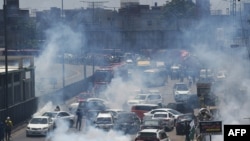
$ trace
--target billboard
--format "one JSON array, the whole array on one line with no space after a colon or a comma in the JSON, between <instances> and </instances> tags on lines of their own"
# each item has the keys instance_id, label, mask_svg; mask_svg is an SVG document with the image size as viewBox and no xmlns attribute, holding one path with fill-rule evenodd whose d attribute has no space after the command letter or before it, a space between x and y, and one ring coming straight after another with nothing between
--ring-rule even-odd
<instances>
[{"instance_id":1,"label":"billboard","mask_svg":"<svg viewBox=\"0 0 250 141\"><path fill-rule=\"evenodd\" d=\"M222 134L222 121L200 121L199 124L200 133L203 134Z\"/></svg>"}]
</instances>

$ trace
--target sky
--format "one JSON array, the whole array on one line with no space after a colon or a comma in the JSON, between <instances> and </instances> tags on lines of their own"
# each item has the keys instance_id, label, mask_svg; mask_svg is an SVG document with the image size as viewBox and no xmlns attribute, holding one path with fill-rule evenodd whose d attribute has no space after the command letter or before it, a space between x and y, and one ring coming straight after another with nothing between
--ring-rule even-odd
<instances>
[{"instance_id":1,"label":"sky","mask_svg":"<svg viewBox=\"0 0 250 141\"><path fill-rule=\"evenodd\" d=\"M120 0L19 0L20 6L20 8L29 9L34 9L41 10L50 9L50 7L56 7L61 8L63 1L63 8L66 9L78 9L83 7L85 8L88 6L89 2L93 2L100 1L104 2L104 6L112 8L112 9L120 7ZM211 10L222 10L223 12L227 11L225 10L230 7L230 1L232 0L210 0L211 6ZM145 4L153 6L155 2L157 2L159 6L160 6L166 3L167 0L139 0L140 2L140 4ZM3 0L1 0L0 3L0 5L3 5ZM250 0L241 0L241 2L248 1ZM192 0L194 1L196 0Z\"/></svg>"}]
</instances>

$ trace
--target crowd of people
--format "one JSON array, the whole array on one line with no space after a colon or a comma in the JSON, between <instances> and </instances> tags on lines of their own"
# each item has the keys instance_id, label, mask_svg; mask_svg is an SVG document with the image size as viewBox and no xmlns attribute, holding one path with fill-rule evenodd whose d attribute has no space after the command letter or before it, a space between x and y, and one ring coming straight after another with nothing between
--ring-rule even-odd
<instances>
[{"instance_id":1,"label":"crowd of people","mask_svg":"<svg viewBox=\"0 0 250 141\"><path fill-rule=\"evenodd\" d=\"M9 118L11 117L7 117L4 123L1 121L0 122L0 141L5 141L3 140L8 141L10 141L11 137L11 133L13 125L13 123L11 119Z\"/></svg>"}]
</instances>

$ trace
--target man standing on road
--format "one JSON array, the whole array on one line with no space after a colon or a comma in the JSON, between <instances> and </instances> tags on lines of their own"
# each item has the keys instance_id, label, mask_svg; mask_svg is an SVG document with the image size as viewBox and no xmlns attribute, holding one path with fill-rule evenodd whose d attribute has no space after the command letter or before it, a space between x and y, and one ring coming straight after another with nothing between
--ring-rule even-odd
<instances>
[{"instance_id":1,"label":"man standing on road","mask_svg":"<svg viewBox=\"0 0 250 141\"><path fill-rule=\"evenodd\" d=\"M189 135L190 133L190 126L188 121L185 121L185 132L186 138L185 136L185 141L190 141Z\"/></svg>"},{"instance_id":2,"label":"man standing on road","mask_svg":"<svg viewBox=\"0 0 250 141\"><path fill-rule=\"evenodd\" d=\"M12 121L11 121L10 117L6 117L8 118L5 120L5 135L6 141L9 141L11 137L11 132L13 125Z\"/></svg>"},{"instance_id":3,"label":"man standing on road","mask_svg":"<svg viewBox=\"0 0 250 141\"><path fill-rule=\"evenodd\" d=\"M81 130L82 120L83 114L81 110L82 109L77 109L76 114L77 115L76 128L77 129L80 131Z\"/></svg>"}]
</instances>

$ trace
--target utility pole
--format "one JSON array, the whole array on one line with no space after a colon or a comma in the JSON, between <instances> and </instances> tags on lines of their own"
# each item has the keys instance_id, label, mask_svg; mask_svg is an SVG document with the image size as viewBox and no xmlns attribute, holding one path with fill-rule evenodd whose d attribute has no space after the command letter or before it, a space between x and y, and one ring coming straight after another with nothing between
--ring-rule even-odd
<instances>
[{"instance_id":1,"label":"utility pole","mask_svg":"<svg viewBox=\"0 0 250 141\"><path fill-rule=\"evenodd\" d=\"M234 16L236 16L236 0L231 0L231 14Z\"/></svg>"},{"instance_id":2,"label":"utility pole","mask_svg":"<svg viewBox=\"0 0 250 141\"><path fill-rule=\"evenodd\" d=\"M65 1L61 0L61 16L63 19L64 15L64 2Z\"/></svg>"},{"instance_id":3,"label":"utility pole","mask_svg":"<svg viewBox=\"0 0 250 141\"><path fill-rule=\"evenodd\" d=\"M7 0L4 0L3 8L4 20L4 37L5 53L5 103L6 117L8 116L9 112L9 105L8 90L8 83L9 85L8 80L8 38L7 23L7 10L8 12L7 7Z\"/></svg>"},{"instance_id":4,"label":"utility pole","mask_svg":"<svg viewBox=\"0 0 250 141\"><path fill-rule=\"evenodd\" d=\"M95 14L95 8L100 8L103 4L109 2L107 1L79 1L83 3L88 3L89 7L91 7L93 11L92 12L92 21L94 24Z\"/></svg>"}]
</instances>

